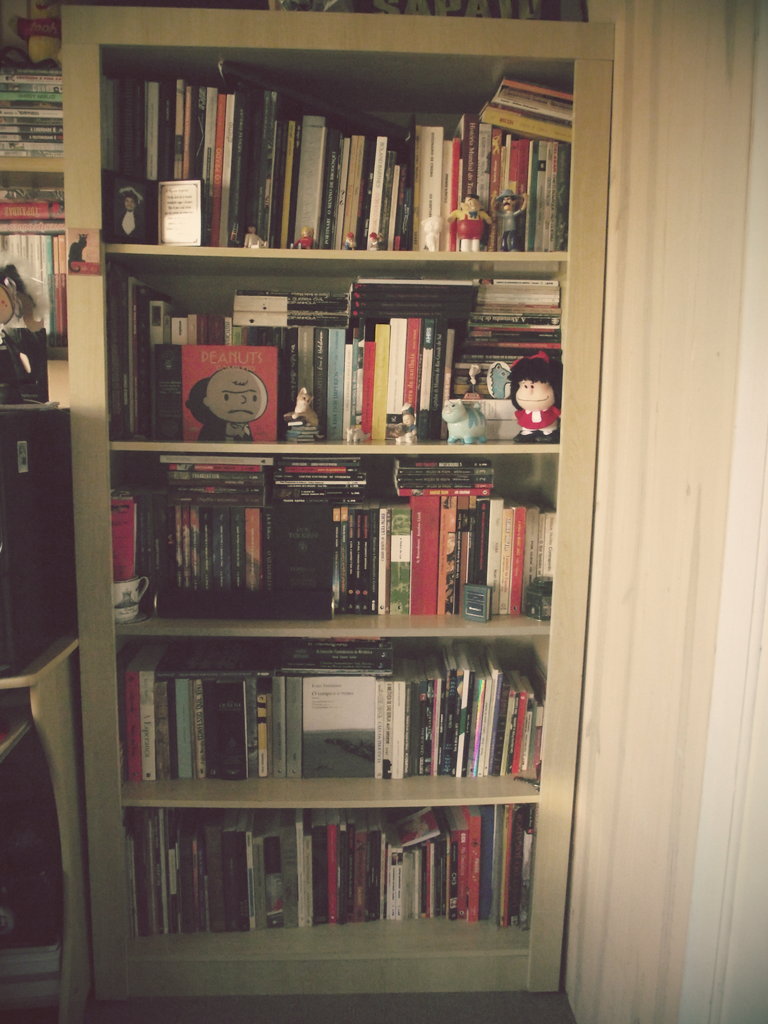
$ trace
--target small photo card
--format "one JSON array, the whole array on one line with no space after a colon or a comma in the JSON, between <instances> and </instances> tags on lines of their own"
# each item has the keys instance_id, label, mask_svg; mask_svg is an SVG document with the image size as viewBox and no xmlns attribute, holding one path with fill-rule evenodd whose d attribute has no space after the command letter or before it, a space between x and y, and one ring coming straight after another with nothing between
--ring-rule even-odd
<instances>
[{"instance_id":1,"label":"small photo card","mask_svg":"<svg viewBox=\"0 0 768 1024\"><path fill-rule=\"evenodd\" d=\"M180 181L162 181L158 183L158 239L160 244L186 246L200 246L202 241L201 191L201 180L182 180Z\"/></svg>"},{"instance_id":2,"label":"small photo card","mask_svg":"<svg viewBox=\"0 0 768 1024\"><path fill-rule=\"evenodd\" d=\"M151 244L155 242L155 182L107 171L103 175L103 232L105 242L136 244Z\"/></svg>"}]
</instances>

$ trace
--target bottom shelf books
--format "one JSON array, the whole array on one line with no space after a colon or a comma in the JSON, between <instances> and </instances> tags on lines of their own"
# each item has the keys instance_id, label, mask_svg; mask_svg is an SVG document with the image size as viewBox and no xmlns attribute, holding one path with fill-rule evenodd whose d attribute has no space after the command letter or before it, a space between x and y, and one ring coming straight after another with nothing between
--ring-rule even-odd
<instances>
[{"instance_id":1,"label":"bottom shelf books","mask_svg":"<svg viewBox=\"0 0 768 1024\"><path fill-rule=\"evenodd\" d=\"M536 810L535 804L489 806L461 805L441 808L345 810L324 809L263 811L244 808L230 811L159 808L126 810L126 840L132 935L139 936L363 923L367 921L441 918L464 922L485 921L503 927L529 925Z\"/></svg>"}]
</instances>

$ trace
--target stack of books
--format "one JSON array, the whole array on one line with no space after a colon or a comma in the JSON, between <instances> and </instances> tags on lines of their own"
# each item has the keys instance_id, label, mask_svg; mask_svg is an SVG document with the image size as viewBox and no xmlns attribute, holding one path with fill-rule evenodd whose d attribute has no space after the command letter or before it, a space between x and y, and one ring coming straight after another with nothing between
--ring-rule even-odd
<instances>
[{"instance_id":1,"label":"stack of books","mask_svg":"<svg viewBox=\"0 0 768 1024\"><path fill-rule=\"evenodd\" d=\"M492 491L494 472L491 460L474 458L451 459L439 457L414 456L397 458L394 463L394 480L398 495L409 497L415 495L450 496L469 495L489 497Z\"/></svg>"},{"instance_id":2,"label":"stack of books","mask_svg":"<svg viewBox=\"0 0 768 1024\"><path fill-rule=\"evenodd\" d=\"M0 155L27 157L61 157L63 151L62 69L28 69L4 67L0 71Z\"/></svg>"},{"instance_id":3,"label":"stack of books","mask_svg":"<svg viewBox=\"0 0 768 1024\"><path fill-rule=\"evenodd\" d=\"M545 351L551 359L561 359L561 311L559 282L555 280L520 279L516 280L496 280L478 285L476 304L468 319L466 332L457 342L453 357L452 396L463 398L469 391L479 395L481 399L509 397L508 391L499 393L489 388L488 373L499 361L509 367L516 359ZM497 421L495 402L482 402L487 422ZM510 432L504 435L494 433L487 435L510 437L516 432L510 403L504 402L508 415Z\"/></svg>"},{"instance_id":4,"label":"stack of books","mask_svg":"<svg viewBox=\"0 0 768 1024\"><path fill-rule=\"evenodd\" d=\"M266 504L269 492L270 467L273 463L273 457L248 455L238 456L228 456L216 455L210 459L175 454L159 456L161 464L165 464L169 503L173 505L187 503L191 505L216 504L262 506Z\"/></svg>"},{"instance_id":5,"label":"stack of books","mask_svg":"<svg viewBox=\"0 0 768 1024\"><path fill-rule=\"evenodd\" d=\"M337 504L353 504L365 499L367 491L367 475L360 456L328 456L278 456L275 463L273 497L275 502L327 502Z\"/></svg>"}]
</instances>

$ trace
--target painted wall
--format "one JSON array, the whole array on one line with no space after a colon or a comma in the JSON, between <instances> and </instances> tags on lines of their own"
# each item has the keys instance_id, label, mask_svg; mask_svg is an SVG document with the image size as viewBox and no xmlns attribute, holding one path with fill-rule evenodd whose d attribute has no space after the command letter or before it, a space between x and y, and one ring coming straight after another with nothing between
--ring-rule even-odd
<instances>
[{"instance_id":1,"label":"painted wall","mask_svg":"<svg viewBox=\"0 0 768 1024\"><path fill-rule=\"evenodd\" d=\"M754 5L736 0L610 0L590 3L590 20L614 20L618 31L606 299L604 369L592 590L573 863L566 987L579 1024L662 1024L677 1021L688 929L717 642L734 420L750 131Z\"/></svg>"}]
</instances>

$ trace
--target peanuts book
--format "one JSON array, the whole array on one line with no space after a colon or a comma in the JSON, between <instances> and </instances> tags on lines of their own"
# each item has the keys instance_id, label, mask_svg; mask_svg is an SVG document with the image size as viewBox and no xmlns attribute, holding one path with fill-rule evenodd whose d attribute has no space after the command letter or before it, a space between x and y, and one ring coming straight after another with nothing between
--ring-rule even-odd
<instances>
[{"instance_id":1,"label":"peanuts book","mask_svg":"<svg viewBox=\"0 0 768 1024\"><path fill-rule=\"evenodd\" d=\"M224 441L244 443L255 441L273 441L277 439L277 348L266 346L192 345L182 347L183 441Z\"/></svg>"}]
</instances>

